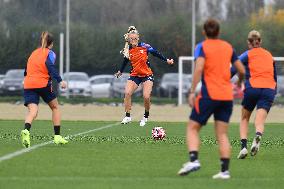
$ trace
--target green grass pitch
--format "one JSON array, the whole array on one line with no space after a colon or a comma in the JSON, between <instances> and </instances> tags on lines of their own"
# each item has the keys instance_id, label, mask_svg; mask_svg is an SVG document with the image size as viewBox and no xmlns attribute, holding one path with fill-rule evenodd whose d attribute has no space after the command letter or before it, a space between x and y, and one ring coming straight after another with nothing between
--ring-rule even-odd
<instances>
[{"instance_id":1,"label":"green grass pitch","mask_svg":"<svg viewBox=\"0 0 284 189\"><path fill-rule=\"evenodd\" d=\"M266 129L259 152L256 157L249 157L244 160L236 159L239 149L238 124L230 124L230 138L232 145L232 155L230 170L232 178L226 181L211 179L212 175L218 172L220 168L218 154L218 150L215 139L212 124L205 126L201 132L202 145L200 152L201 170L183 177L175 175L181 166L188 158L185 142L185 133L186 123L151 122L144 128L139 127L137 121L125 126L117 125L78 136L71 137L68 145L58 146L51 144L44 146L10 159L0 162L0 188L42 189L61 188L59 189L86 188L110 189L114 188L129 189L136 188L146 189L151 188L171 189L190 188L199 189L252 188L281 188L284 183L284 165L283 161L284 153L284 124L267 124ZM11 153L22 149L19 133L23 126L22 121L9 121L1 120L0 125L0 158ZM67 136L106 126L114 122L99 122L69 121L63 122L62 135ZM48 121L35 121L31 130L32 146L52 140L53 132L52 123ZM167 132L167 138L162 141L155 141L151 139L151 129L155 126L163 126ZM253 135L253 128L251 125L249 145L251 144Z\"/></svg>"}]
</instances>

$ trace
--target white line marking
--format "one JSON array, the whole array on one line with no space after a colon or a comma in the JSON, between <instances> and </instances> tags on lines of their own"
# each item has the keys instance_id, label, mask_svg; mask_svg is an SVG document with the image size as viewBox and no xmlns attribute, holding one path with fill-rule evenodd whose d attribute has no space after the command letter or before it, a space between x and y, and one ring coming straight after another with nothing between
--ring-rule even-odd
<instances>
[{"instance_id":1,"label":"white line marking","mask_svg":"<svg viewBox=\"0 0 284 189\"><path fill-rule=\"evenodd\" d=\"M47 145L53 143L53 140L50 141L38 144L35 145L29 148L22 149L5 155L1 157L0 158L0 164L3 161L8 160L21 155L29 152L36 149ZM120 122L112 124L111 124L98 128L83 132L65 137L65 139L69 139L70 137L74 137L86 134L93 132L99 131L105 129L121 124Z\"/></svg>"}]
</instances>

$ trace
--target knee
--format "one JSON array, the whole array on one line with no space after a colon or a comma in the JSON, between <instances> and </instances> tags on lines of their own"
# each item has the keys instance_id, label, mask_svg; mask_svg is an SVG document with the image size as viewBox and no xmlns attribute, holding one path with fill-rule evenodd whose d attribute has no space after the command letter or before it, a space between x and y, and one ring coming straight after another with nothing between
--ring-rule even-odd
<instances>
[{"instance_id":1,"label":"knee","mask_svg":"<svg viewBox=\"0 0 284 189\"><path fill-rule=\"evenodd\" d=\"M59 108L57 104L53 104L51 105L50 106L50 107L52 111L60 109Z\"/></svg>"},{"instance_id":2,"label":"knee","mask_svg":"<svg viewBox=\"0 0 284 189\"><path fill-rule=\"evenodd\" d=\"M242 116L241 119L242 123L250 122L249 121L249 117L247 116Z\"/></svg>"},{"instance_id":3,"label":"knee","mask_svg":"<svg viewBox=\"0 0 284 189\"><path fill-rule=\"evenodd\" d=\"M128 91L126 91L125 94L125 98L129 98L133 95Z\"/></svg>"},{"instance_id":4,"label":"knee","mask_svg":"<svg viewBox=\"0 0 284 189\"><path fill-rule=\"evenodd\" d=\"M143 97L145 101L149 101L150 99L150 95L145 95L144 93Z\"/></svg>"},{"instance_id":5,"label":"knee","mask_svg":"<svg viewBox=\"0 0 284 189\"><path fill-rule=\"evenodd\" d=\"M192 132L199 132L199 131L201 127L201 125L200 124L196 122L191 120L188 124L188 125L187 129Z\"/></svg>"},{"instance_id":6,"label":"knee","mask_svg":"<svg viewBox=\"0 0 284 189\"><path fill-rule=\"evenodd\" d=\"M241 116L242 121L243 120L247 120L248 121L250 117L251 116L245 113L244 112Z\"/></svg>"}]
</instances>

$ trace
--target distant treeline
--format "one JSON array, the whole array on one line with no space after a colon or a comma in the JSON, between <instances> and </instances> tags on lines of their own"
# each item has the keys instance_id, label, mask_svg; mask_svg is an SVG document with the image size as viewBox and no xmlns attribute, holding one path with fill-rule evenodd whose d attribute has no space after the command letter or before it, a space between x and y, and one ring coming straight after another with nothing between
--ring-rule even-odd
<instances>
[{"instance_id":1,"label":"distant treeline","mask_svg":"<svg viewBox=\"0 0 284 189\"><path fill-rule=\"evenodd\" d=\"M122 61L122 56L118 53L124 45L123 36L129 25L135 25L138 29L141 35L141 40L150 44L168 57L172 57L177 61L178 56L186 56L191 55L191 1L183 0L145 0L141 1L119 0L109 0L105 1L101 0L94 1L88 0L71 0L71 25L70 29L71 61L71 71L82 71L86 72L90 75L106 73L111 74L117 71ZM54 34L55 40L55 45L54 49L59 57L59 32L65 32L65 1L51 0L11 0L5 3L4 0L0 0L0 74L5 73L7 69L18 68L24 68L28 57L33 49L39 44L40 31L49 30ZM229 15L228 20L222 21L221 29L222 33L221 37L231 42L238 53L240 53L246 49L246 41L247 33L252 29L259 29L263 34L263 46L272 51L273 55L278 56L284 56L284 22L284 14L281 9L273 11L268 16L264 14L260 4L252 4L255 6L250 5L254 11L244 16L240 11L239 16L230 7L233 17ZM158 78L165 72L177 72L177 64L171 68L156 58L151 56L150 61L155 73ZM198 21L196 34L197 42L203 39L201 32L202 26Z\"/></svg>"}]
</instances>

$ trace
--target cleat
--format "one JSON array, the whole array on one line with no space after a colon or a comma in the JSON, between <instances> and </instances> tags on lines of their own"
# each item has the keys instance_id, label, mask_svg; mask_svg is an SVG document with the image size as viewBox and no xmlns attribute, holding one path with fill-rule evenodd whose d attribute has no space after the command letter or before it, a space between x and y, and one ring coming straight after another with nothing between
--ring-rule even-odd
<instances>
[{"instance_id":1,"label":"cleat","mask_svg":"<svg viewBox=\"0 0 284 189\"><path fill-rule=\"evenodd\" d=\"M57 144L67 144L68 142L68 141L64 139L61 135L54 135L54 143Z\"/></svg>"},{"instance_id":2,"label":"cleat","mask_svg":"<svg viewBox=\"0 0 284 189\"><path fill-rule=\"evenodd\" d=\"M141 121L140 120L140 125L141 127L145 126L148 120L148 118L143 117Z\"/></svg>"},{"instance_id":3,"label":"cleat","mask_svg":"<svg viewBox=\"0 0 284 189\"><path fill-rule=\"evenodd\" d=\"M256 136L253 141L251 148L251 154L250 152L251 156L255 156L259 150L260 144L261 136Z\"/></svg>"},{"instance_id":4,"label":"cleat","mask_svg":"<svg viewBox=\"0 0 284 189\"><path fill-rule=\"evenodd\" d=\"M193 172L198 170L202 167L201 166L198 160L193 161L195 162L189 162L185 163L181 169L179 170L177 174L181 176L184 176L190 173L191 172Z\"/></svg>"},{"instance_id":5,"label":"cleat","mask_svg":"<svg viewBox=\"0 0 284 189\"><path fill-rule=\"evenodd\" d=\"M224 171L226 172L220 172L212 176L213 179L230 179L230 175L229 171Z\"/></svg>"},{"instance_id":6,"label":"cleat","mask_svg":"<svg viewBox=\"0 0 284 189\"><path fill-rule=\"evenodd\" d=\"M25 129L21 131L21 134L22 144L25 148L29 148L30 146L30 132L26 129Z\"/></svg>"},{"instance_id":7,"label":"cleat","mask_svg":"<svg viewBox=\"0 0 284 189\"><path fill-rule=\"evenodd\" d=\"M122 121L121 120L121 124L127 124L131 122L131 117L124 117Z\"/></svg>"},{"instance_id":8,"label":"cleat","mask_svg":"<svg viewBox=\"0 0 284 189\"><path fill-rule=\"evenodd\" d=\"M245 148L244 148L238 153L240 154L236 157L239 159L245 159L248 153L248 150Z\"/></svg>"}]
</instances>

